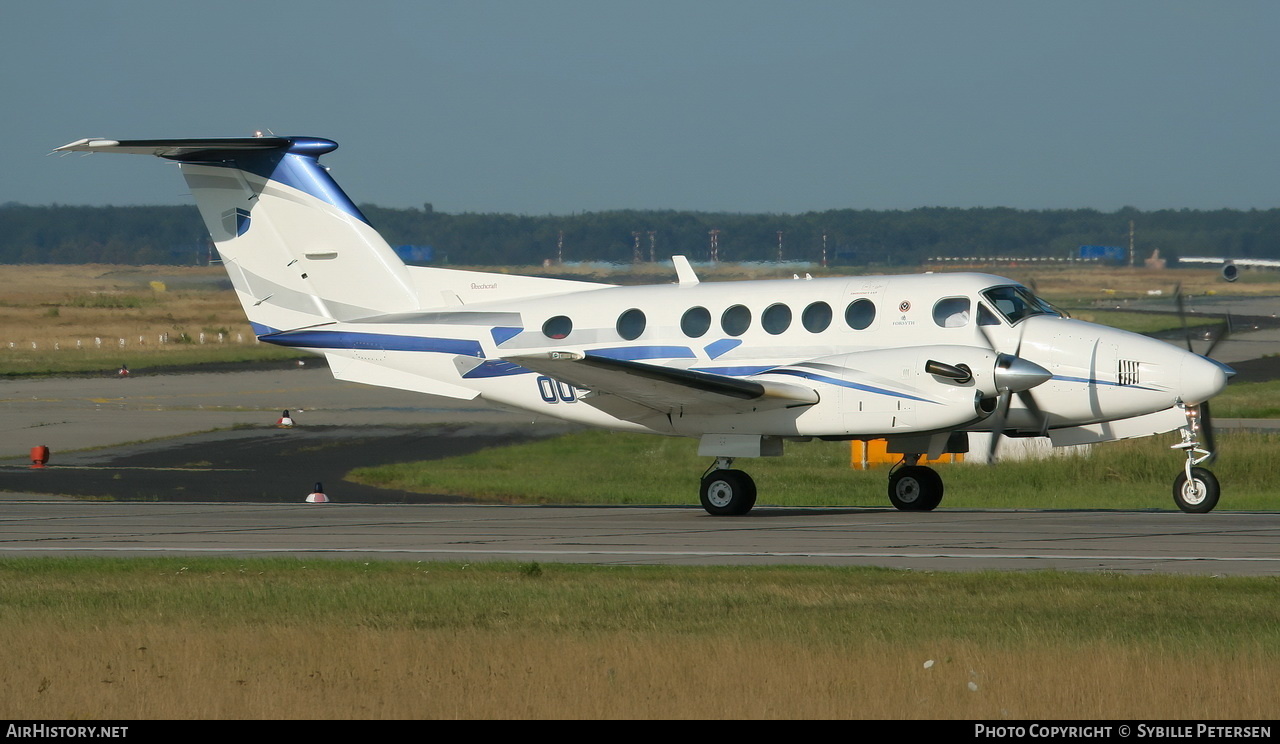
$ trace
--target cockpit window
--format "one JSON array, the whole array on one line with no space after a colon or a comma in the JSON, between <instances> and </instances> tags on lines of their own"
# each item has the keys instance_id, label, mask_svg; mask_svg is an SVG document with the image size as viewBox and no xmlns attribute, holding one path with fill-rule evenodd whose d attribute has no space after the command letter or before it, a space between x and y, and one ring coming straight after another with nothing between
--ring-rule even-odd
<instances>
[{"instance_id":1,"label":"cockpit window","mask_svg":"<svg viewBox=\"0 0 1280 744\"><path fill-rule=\"evenodd\" d=\"M1012 326L1027 317L1038 315L1048 315L1059 316L1060 314L1045 301L1037 297L1025 288L1018 286L1003 286L985 290L982 295Z\"/></svg>"}]
</instances>

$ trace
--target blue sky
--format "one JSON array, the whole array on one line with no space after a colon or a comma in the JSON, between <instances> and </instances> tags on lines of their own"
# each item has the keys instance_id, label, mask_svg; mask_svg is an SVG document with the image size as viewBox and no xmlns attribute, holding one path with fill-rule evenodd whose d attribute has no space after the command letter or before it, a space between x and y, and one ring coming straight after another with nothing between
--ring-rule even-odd
<instances>
[{"instance_id":1,"label":"blue sky","mask_svg":"<svg viewBox=\"0 0 1280 744\"><path fill-rule=\"evenodd\" d=\"M45 0L4 4L0 17L4 148L0 148L0 204L189 204L175 169L153 158L45 156L54 147L85 136L128 138L247 135L256 129L332 138L343 146L324 160L354 200L401 208L430 202L441 211L561 214L627 208L789 213L836 208L905 209L924 206L1046 208L1280 208L1280 43L1280 3L1255 1L863 1L563 0L195 2Z\"/></svg>"}]
</instances>

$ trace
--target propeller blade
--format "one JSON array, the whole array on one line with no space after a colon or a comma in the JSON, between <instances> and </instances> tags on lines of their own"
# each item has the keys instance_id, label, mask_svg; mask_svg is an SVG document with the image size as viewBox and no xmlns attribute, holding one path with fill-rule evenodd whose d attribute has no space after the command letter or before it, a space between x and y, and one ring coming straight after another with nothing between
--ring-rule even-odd
<instances>
[{"instance_id":1,"label":"propeller blade","mask_svg":"<svg viewBox=\"0 0 1280 744\"><path fill-rule=\"evenodd\" d=\"M1217 456L1216 442L1213 427L1209 401L1204 401L1199 405L1200 415L1201 438L1203 447L1210 452L1209 458L1204 463L1209 464L1215 460Z\"/></svg>"},{"instance_id":2,"label":"propeller blade","mask_svg":"<svg viewBox=\"0 0 1280 744\"><path fill-rule=\"evenodd\" d=\"M1001 390L996 409L991 418L992 424L990 442L987 459L987 465L993 465L997 463L999 445L1005 425L1012 391L1006 388Z\"/></svg>"},{"instance_id":3,"label":"propeller blade","mask_svg":"<svg viewBox=\"0 0 1280 744\"><path fill-rule=\"evenodd\" d=\"M1232 319L1229 312L1223 322L1219 327L1209 346L1205 351L1202 356L1211 357L1214 350L1220 342L1226 339L1232 333Z\"/></svg>"},{"instance_id":4,"label":"propeller blade","mask_svg":"<svg viewBox=\"0 0 1280 744\"><path fill-rule=\"evenodd\" d=\"M1180 281L1175 287L1174 293L1177 312L1183 329L1184 337L1188 351L1193 351L1191 335L1187 321L1185 303Z\"/></svg>"},{"instance_id":5,"label":"propeller blade","mask_svg":"<svg viewBox=\"0 0 1280 744\"><path fill-rule=\"evenodd\" d=\"M1048 420L1047 416L1040 408L1036 402L1030 390L1025 390L1018 393L1019 399L1022 403L1033 415L1038 422L1037 430L1040 436L1047 436Z\"/></svg>"}]
</instances>

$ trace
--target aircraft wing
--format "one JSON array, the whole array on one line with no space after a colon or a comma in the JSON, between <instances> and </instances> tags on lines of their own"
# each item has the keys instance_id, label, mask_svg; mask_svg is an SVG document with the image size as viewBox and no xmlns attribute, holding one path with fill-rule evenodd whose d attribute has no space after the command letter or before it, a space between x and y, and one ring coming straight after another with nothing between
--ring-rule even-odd
<instances>
[{"instance_id":1,"label":"aircraft wing","mask_svg":"<svg viewBox=\"0 0 1280 744\"><path fill-rule=\"evenodd\" d=\"M508 361L590 392L582 401L614 415L633 420L659 413L668 415L681 413L714 414L746 413L770 409L811 405L819 402L817 391L802 385L737 378L708 373L603 357L576 351L554 351L503 358Z\"/></svg>"}]
</instances>

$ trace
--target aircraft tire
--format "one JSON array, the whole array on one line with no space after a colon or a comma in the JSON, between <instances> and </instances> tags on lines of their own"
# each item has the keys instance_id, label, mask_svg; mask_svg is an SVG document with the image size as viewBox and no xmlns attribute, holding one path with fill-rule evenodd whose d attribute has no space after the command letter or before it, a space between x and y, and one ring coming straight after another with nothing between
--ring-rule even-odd
<instances>
[{"instance_id":1,"label":"aircraft tire","mask_svg":"<svg viewBox=\"0 0 1280 744\"><path fill-rule=\"evenodd\" d=\"M939 505L944 495L944 487L941 477L931 468L920 466L907 466L894 471L890 477L888 491L889 499L896 509L907 511L931 511Z\"/></svg>"},{"instance_id":2,"label":"aircraft tire","mask_svg":"<svg viewBox=\"0 0 1280 744\"><path fill-rule=\"evenodd\" d=\"M1173 485L1173 498L1180 510L1190 513L1208 513L1216 506L1220 495L1220 484L1211 471L1194 466L1191 470L1192 479L1188 480L1185 472L1179 474Z\"/></svg>"},{"instance_id":3,"label":"aircraft tire","mask_svg":"<svg viewBox=\"0 0 1280 744\"><path fill-rule=\"evenodd\" d=\"M723 469L713 471L701 480L700 500L704 509L713 516L737 516L746 514L754 507L756 499L756 487L752 478L745 471Z\"/></svg>"}]
</instances>

